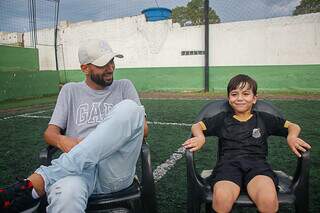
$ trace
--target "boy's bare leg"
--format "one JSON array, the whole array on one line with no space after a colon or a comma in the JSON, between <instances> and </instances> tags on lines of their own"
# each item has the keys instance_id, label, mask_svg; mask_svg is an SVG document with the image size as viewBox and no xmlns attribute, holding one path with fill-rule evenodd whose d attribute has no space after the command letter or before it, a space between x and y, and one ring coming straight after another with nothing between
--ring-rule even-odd
<instances>
[{"instance_id":1,"label":"boy's bare leg","mask_svg":"<svg viewBox=\"0 0 320 213\"><path fill-rule=\"evenodd\" d=\"M216 182L213 188L213 198L212 207L216 212L221 213L230 212L235 201L238 197L240 193L240 187L236 184L230 181L220 181Z\"/></svg>"},{"instance_id":2,"label":"boy's bare leg","mask_svg":"<svg viewBox=\"0 0 320 213\"><path fill-rule=\"evenodd\" d=\"M247 186L247 190L250 197L254 202L258 208L259 212L266 213L273 213L278 211L278 203L277 192L273 181L270 177L263 175L257 175L251 180L250 181Z\"/></svg>"},{"instance_id":3,"label":"boy's bare leg","mask_svg":"<svg viewBox=\"0 0 320 213\"><path fill-rule=\"evenodd\" d=\"M40 197L44 195L45 193L44 185L44 181L41 175L34 173L26 179L30 180L35 190Z\"/></svg>"}]
</instances>

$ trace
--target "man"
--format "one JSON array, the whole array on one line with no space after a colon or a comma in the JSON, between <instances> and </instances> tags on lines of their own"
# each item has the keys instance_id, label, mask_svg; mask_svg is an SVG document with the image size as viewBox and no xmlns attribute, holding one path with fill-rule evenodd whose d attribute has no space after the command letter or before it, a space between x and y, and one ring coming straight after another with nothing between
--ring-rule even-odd
<instances>
[{"instance_id":1,"label":"man","mask_svg":"<svg viewBox=\"0 0 320 213\"><path fill-rule=\"evenodd\" d=\"M52 161L52 165L47 167L41 165L28 179L22 180L4 189L0 189L0 212L19 212L28 209L36 208L40 197L47 193L48 203L47 212L84 212L86 207L89 196L93 193L108 193L121 190L131 185L135 174L135 167L140 151L142 138L147 136L148 128L144 117L145 113L133 84L128 80L113 80L113 73L115 69L114 58L120 58L124 56L113 52L108 43L102 40L90 40L81 44L78 53L81 69L85 76L85 82L69 83L63 86L58 97L55 108L47 129L44 134L45 142L58 148L63 152L59 158ZM60 134L65 131L65 135Z\"/></svg>"}]
</instances>

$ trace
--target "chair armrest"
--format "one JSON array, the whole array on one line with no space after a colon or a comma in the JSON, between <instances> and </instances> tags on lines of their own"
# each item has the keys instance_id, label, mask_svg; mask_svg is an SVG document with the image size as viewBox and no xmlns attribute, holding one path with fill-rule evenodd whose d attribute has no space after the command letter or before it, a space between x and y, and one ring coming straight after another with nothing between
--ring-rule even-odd
<instances>
[{"instance_id":1,"label":"chair armrest","mask_svg":"<svg viewBox=\"0 0 320 213\"><path fill-rule=\"evenodd\" d=\"M150 151L149 146L145 140L145 138L142 143L141 152L141 163L142 171L141 184L142 198L144 201L144 206L146 210L145 212L152 212L156 213L157 211L156 199L155 194L155 187L153 173L152 169Z\"/></svg>"},{"instance_id":2,"label":"chair armrest","mask_svg":"<svg viewBox=\"0 0 320 213\"><path fill-rule=\"evenodd\" d=\"M58 148L50 145L40 151L39 158L41 165L43 165L47 166L51 164L52 157L55 152L58 151Z\"/></svg>"},{"instance_id":3,"label":"chair armrest","mask_svg":"<svg viewBox=\"0 0 320 213\"><path fill-rule=\"evenodd\" d=\"M188 187L192 185L194 187L198 189L196 190L203 190L205 186L203 178L197 173L194 161L194 154L190 150L186 149L185 154L186 154L187 166L187 183Z\"/></svg>"},{"instance_id":4,"label":"chair armrest","mask_svg":"<svg viewBox=\"0 0 320 213\"><path fill-rule=\"evenodd\" d=\"M301 157L297 159L297 165L292 182L291 186L290 186L293 191L295 192L296 196L297 196L296 192L304 192L305 196L309 196L307 195L308 193L309 179L310 159L310 150L305 151L307 152L301 152Z\"/></svg>"},{"instance_id":5,"label":"chair armrest","mask_svg":"<svg viewBox=\"0 0 320 213\"><path fill-rule=\"evenodd\" d=\"M297 165L293 178L291 186L293 189L306 182L309 178L310 159L310 151L308 150L305 152L301 152L301 157L297 159Z\"/></svg>"}]
</instances>

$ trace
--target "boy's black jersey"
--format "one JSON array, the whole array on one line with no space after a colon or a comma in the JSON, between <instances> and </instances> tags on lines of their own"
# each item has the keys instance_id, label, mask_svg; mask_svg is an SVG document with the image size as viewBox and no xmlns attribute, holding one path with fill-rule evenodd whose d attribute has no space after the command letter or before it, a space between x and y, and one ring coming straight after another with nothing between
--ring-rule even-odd
<instances>
[{"instance_id":1,"label":"boy's black jersey","mask_svg":"<svg viewBox=\"0 0 320 213\"><path fill-rule=\"evenodd\" d=\"M230 159L247 156L247 157L266 158L268 152L267 139L269 135L288 136L288 130L286 126L286 120L264 112L259 112L253 111L250 119L244 122L240 121L233 117L233 112L222 112L212 117L203 119L200 124L203 128L204 136L216 136L219 138L220 150L220 159Z\"/></svg>"}]
</instances>

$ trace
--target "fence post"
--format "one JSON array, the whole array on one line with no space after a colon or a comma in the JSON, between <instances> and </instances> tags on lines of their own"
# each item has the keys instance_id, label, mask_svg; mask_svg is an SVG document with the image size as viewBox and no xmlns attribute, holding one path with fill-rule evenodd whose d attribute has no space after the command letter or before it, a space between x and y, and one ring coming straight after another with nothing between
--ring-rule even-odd
<instances>
[{"instance_id":1,"label":"fence post","mask_svg":"<svg viewBox=\"0 0 320 213\"><path fill-rule=\"evenodd\" d=\"M209 91L209 15L208 17L209 9L209 0L205 0L204 3L204 11L205 35L205 59L204 76L204 91L207 92Z\"/></svg>"}]
</instances>

